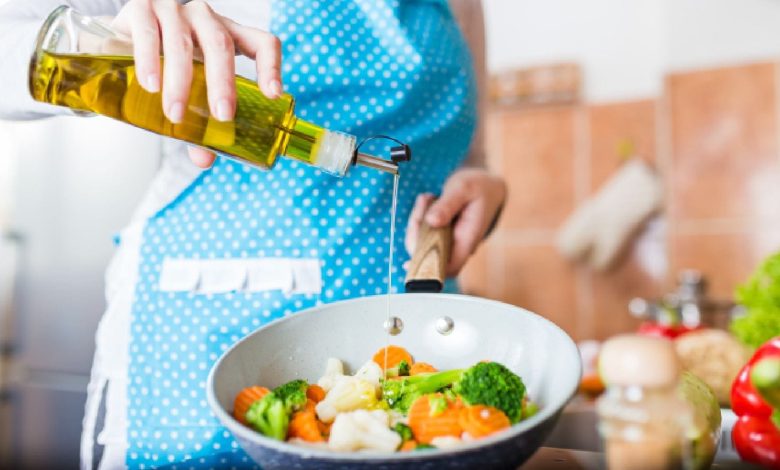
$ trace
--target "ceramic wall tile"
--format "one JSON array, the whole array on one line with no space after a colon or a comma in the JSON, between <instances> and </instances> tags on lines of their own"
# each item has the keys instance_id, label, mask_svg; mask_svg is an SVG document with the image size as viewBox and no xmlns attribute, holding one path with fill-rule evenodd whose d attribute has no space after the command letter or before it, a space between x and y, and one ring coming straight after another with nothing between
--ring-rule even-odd
<instances>
[{"instance_id":1,"label":"ceramic wall tile","mask_svg":"<svg viewBox=\"0 0 780 470\"><path fill-rule=\"evenodd\" d=\"M504 247L502 277L491 281L503 284L498 299L525 308L549 319L557 324L571 335L577 338L578 311L577 300L576 271L574 267L560 256L553 246L517 244L508 239Z\"/></svg>"},{"instance_id":2,"label":"ceramic wall tile","mask_svg":"<svg viewBox=\"0 0 780 470\"><path fill-rule=\"evenodd\" d=\"M670 238L671 271L676 273L683 269L695 269L700 271L707 277L710 287L709 291L713 296L732 300L735 287L745 281L758 264L768 255L780 249L780 229L769 228L752 233L738 229L730 233L674 233Z\"/></svg>"},{"instance_id":3,"label":"ceramic wall tile","mask_svg":"<svg viewBox=\"0 0 780 470\"><path fill-rule=\"evenodd\" d=\"M502 145L499 171L507 178L509 194L501 227L509 229L556 229L574 207L575 108L543 108L504 112L501 124L502 132Z\"/></svg>"},{"instance_id":4,"label":"ceramic wall tile","mask_svg":"<svg viewBox=\"0 0 780 470\"><path fill-rule=\"evenodd\" d=\"M671 166L669 170L669 203L673 222L719 218L757 218L778 214L777 203L768 208L766 202L780 200L780 169L778 165L778 137L775 64L756 64L743 66L676 74L669 77L667 83L671 137Z\"/></svg>"},{"instance_id":5,"label":"ceramic wall tile","mask_svg":"<svg viewBox=\"0 0 780 470\"><path fill-rule=\"evenodd\" d=\"M625 151L654 164L656 157L656 100L643 100L639 101L614 103L590 106L588 110L590 177L589 191L594 192L625 162Z\"/></svg>"}]
</instances>

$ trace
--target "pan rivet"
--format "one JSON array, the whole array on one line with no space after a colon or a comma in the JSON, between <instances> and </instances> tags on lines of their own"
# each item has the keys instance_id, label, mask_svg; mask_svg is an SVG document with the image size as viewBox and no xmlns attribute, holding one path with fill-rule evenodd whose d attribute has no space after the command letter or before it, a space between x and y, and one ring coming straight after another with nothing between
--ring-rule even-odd
<instances>
[{"instance_id":1,"label":"pan rivet","mask_svg":"<svg viewBox=\"0 0 780 470\"><path fill-rule=\"evenodd\" d=\"M447 316L437 319L435 326L438 333L445 336L450 334L453 330L455 325L453 319Z\"/></svg>"},{"instance_id":2,"label":"pan rivet","mask_svg":"<svg viewBox=\"0 0 780 470\"><path fill-rule=\"evenodd\" d=\"M388 318L384 323L383 327L390 335L394 336L400 334L403 330L404 326L402 320L398 317L393 316Z\"/></svg>"}]
</instances>

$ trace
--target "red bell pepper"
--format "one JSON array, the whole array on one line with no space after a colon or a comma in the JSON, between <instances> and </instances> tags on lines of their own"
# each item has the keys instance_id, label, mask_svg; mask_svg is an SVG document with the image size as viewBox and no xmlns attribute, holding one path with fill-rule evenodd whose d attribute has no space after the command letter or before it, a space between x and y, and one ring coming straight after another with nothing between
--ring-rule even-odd
<instances>
[{"instance_id":1,"label":"red bell pepper","mask_svg":"<svg viewBox=\"0 0 780 470\"><path fill-rule=\"evenodd\" d=\"M642 335L662 338L673 339L684 334L700 329L700 327L690 327L679 324L666 324L654 321L646 321L639 325L638 333Z\"/></svg>"},{"instance_id":2,"label":"red bell pepper","mask_svg":"<svg viewBox=\"0 0 780 470\"><path fill-rule=\"evenodd\" d=\"M737 451L744 460L774 469L780 469L780 337L776 337L760 347L740 372L733 384L731 392L731 400L732 408L738 419L732 431L732 440Z\"/></svg>"}]
</instances>

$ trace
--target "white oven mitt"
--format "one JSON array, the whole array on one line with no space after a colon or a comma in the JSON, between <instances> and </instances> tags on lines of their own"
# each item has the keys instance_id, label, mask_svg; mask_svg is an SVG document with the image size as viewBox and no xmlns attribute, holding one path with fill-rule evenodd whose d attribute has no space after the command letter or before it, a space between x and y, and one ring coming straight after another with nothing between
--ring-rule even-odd
<instances>
[{"instance_id":1,"label":"white oven mitt","mask_svg":"<svg viewBox=\"0 0 780 470\"><path fill-rule=\"evenodd\" d=\"M606 269L613 263L623 247L628 243L631 236L636 234L641 225L647 221L651 215L661 207L663 198L663 188L659 177L643 159L635 158L624 164L610 180L593 196L582 204L565 222L558 235L557 244L559 251L569 259L583 259L591 266L600 270Z\"/></svg>"}]
</instances>

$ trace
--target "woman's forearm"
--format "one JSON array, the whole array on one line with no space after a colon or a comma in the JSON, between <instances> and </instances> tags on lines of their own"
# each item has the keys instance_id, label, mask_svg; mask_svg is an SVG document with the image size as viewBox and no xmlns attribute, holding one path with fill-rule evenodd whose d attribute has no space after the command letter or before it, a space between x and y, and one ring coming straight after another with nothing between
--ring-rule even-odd
<instances>
[{"instance_id":1,"label":"woman's forearm","mask_svg":"<svg viewBox=\"0 0 780 470\"><path fill-rule=\"evenodd\" d=\"M28 73L30 57L34 50L36 36L44 20L58 5L67 4L88 15L115 15L125 1L118 0L0 0L0 65L0 119L23 120L33 119L67 113L64 109L34 101L28 90Z\"/></svg>"}]
</instances>

